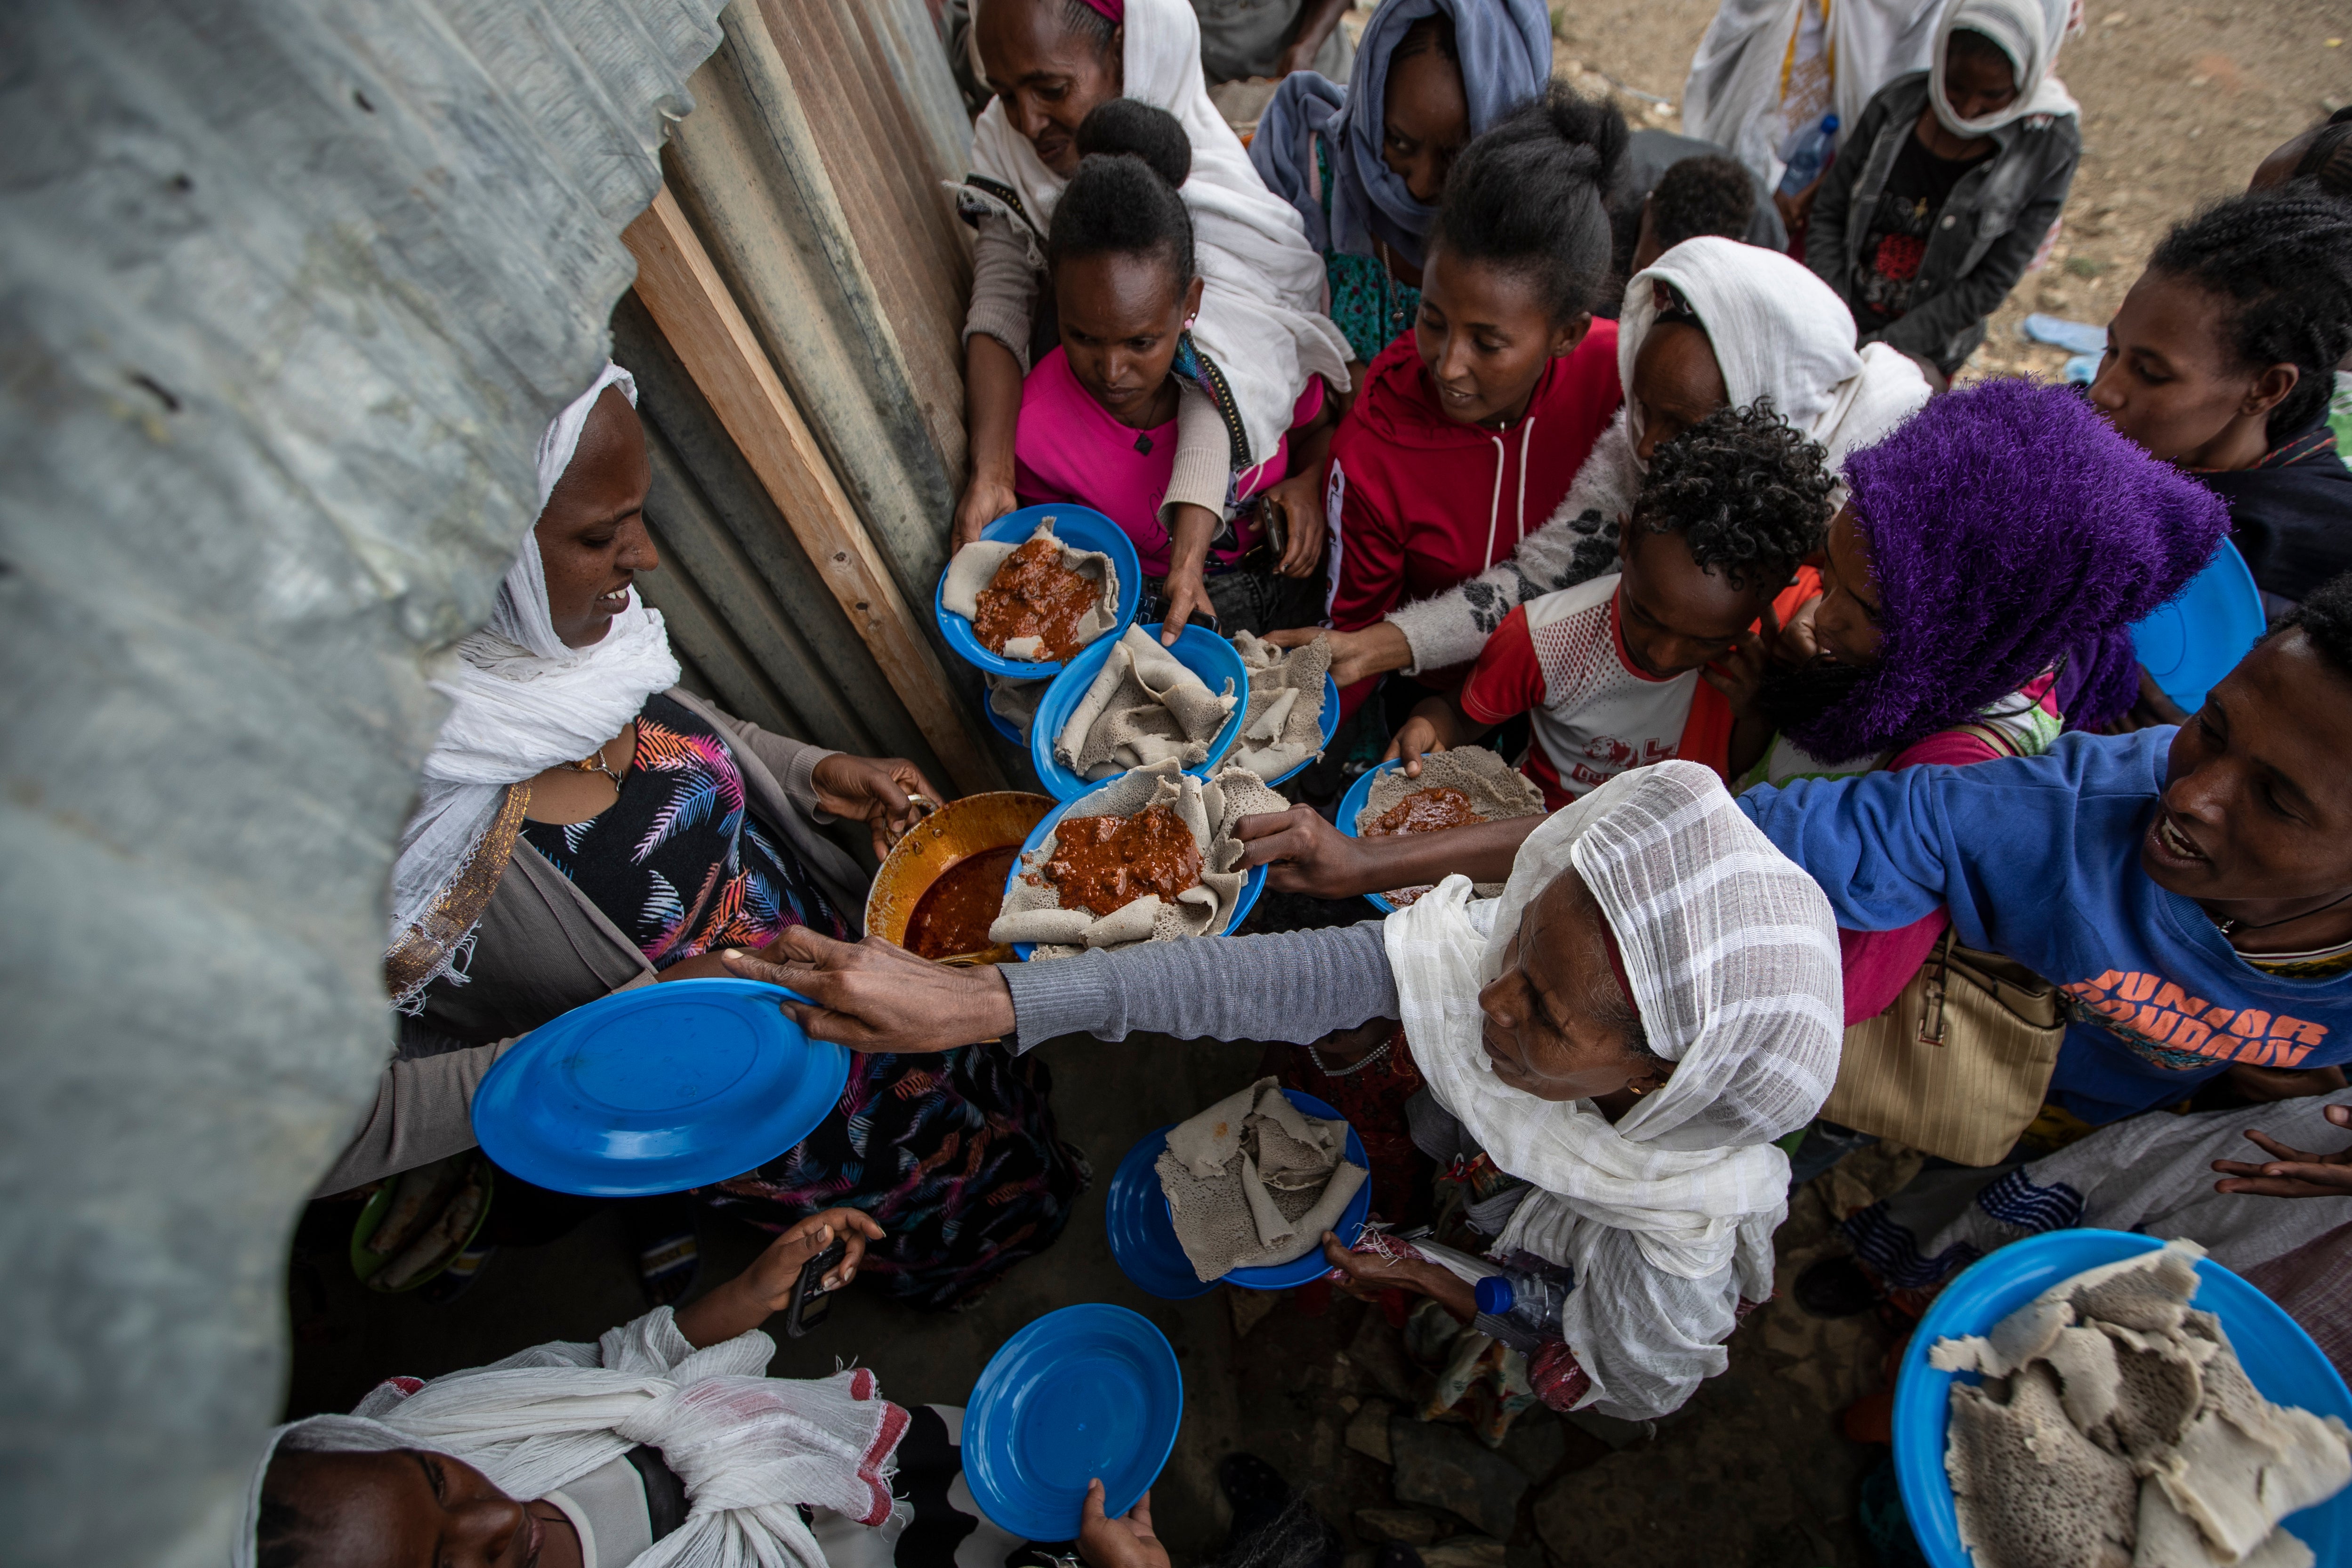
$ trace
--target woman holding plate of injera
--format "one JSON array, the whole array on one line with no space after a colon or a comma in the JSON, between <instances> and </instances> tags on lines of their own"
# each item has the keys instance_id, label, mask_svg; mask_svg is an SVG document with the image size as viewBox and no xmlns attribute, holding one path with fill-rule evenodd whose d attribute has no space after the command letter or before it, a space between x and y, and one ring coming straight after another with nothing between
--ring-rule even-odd
<instances>
[{"instance_id":1,"label":"woman holding plate of injera","mask_svg":"<svg viewBox=\"0 0 2352 1568\"><path fill-rule=\"evenodd\" d=\"M1408 1050L1430 1087L1415 1123L1476 1148L1520 1185L1515 1203L1495 1205L1496 1257L1520 1251L1573 1274L1574 1287L1529 1365L1536 1392L1552 1405L1642 1420L1669 1413L1727 1364L1722 1342L1773 1286L1772 1233L1784 1215L1789 1164L1773 1141L1808 1124L1833 1082L1843 1019L1838 943L1828 904L1814 883L1749 827L1711 770L1675 760L1624 774L1554 815L1522 845L1502 898L1479 901L1458 875L1385 920L1323 931L1169 942L984 974L945 970L905 956L794 935L785 966L730 956L738 972L781 979L818 1002L787 1007L812 1032L857 1049L922 1050L973 1030L1011 1034L1021 1047L1078 1030L1114 1040L1140 1029L1171 1036L1310 1042L1374 1018L1402 1019ZM1360 1279L1433 1293L1459 1317L1471 1317L1468 1285L1436 1262L1348 1255L1328 1245L1326 1256Z\"/></svg>"}]
</instances>

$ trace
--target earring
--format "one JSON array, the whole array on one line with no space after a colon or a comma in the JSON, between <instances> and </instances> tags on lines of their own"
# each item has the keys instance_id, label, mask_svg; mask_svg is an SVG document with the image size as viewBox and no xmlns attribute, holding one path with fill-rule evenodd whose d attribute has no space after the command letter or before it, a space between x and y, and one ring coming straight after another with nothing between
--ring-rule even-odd
<instances>
[{"instance_id":1,"label":"earring","mask_svg":"<svg viewBox=\"0 0 2352 1568\"><path fill-rule=\"evenodd\" d=\"M1629 1084L1628 1086L1632 1094L1637 1098L1646 1093L1648 1090L1637 1084Z\"/></svg>"}]
</instances>

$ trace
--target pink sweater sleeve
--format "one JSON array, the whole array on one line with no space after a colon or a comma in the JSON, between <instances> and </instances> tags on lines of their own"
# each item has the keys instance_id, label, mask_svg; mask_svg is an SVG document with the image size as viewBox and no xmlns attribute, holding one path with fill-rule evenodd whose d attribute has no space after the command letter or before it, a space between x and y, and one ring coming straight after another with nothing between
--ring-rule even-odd
<instances>
[{"instance_id":1,"label":"pink sweater sleeve","mask_svg":"<svg viewBox=\"0 0 2352 1568\"><path fill-rule=\"evenodd\" d=\"M1947 912L1939 908L1908 925L1885 932L1840 931L1845 999L1845 1021L1849 1026L1874 1016L1892 1005L1930 953L1950 922ZM1967 765L2006 755L1979 735L1956 728L1934 734L1899 753L1888 765L1887 771L1927 764Z\"/></svg>"}]
</instances>

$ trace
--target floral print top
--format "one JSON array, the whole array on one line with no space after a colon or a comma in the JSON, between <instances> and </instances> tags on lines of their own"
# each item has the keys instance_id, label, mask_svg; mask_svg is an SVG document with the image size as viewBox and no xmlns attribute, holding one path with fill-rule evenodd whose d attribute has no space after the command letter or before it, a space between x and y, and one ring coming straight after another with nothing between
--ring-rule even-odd
<instances>
[{"instance_id":1,"label":"floral print top","mask_svg":"<svg viewBox=\"0 0 2352 1568\"><path fill-rule=\"evenodd\" d=\"M635 758L614 804L594 818L568 825L525 821L520 835L587 895L656 969L727 946L758 949L792 925L805 925L839 938L847 929L814 877L781 837L749 813L741 772L725 738L683 706L658 693L649 698L636 723Z\"/></svg>"}]
</instances>

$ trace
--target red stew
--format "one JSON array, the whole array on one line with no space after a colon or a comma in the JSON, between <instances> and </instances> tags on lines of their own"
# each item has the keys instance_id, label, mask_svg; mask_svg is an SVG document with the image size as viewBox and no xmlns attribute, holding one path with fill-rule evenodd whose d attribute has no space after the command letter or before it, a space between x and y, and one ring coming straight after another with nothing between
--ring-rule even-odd
<instances>
[{"instance_id":1,"label":"red stew","mask_svg":"<svg viewBox=\"0 0 2352 1568\"><path fill-rule=\"evenodd\" d=\"M1441 786L1418 790L1407 795L1360 832L1362 837L1396 836L1438 831L1487 821L1474 807L1463 790ZM1385 896L1399 908L1411 904L1430 889L1425 885L1390 891Z\"/></svg>"},{"instance_id":2,"label":"red stew","mask_svg":"<svg viewBox=\"0 0 2352 1568\"><path fill-rule=\"evenodd\" d=\"M1165 901L1199 883L1202 862L1201 849L1182 820L1165 805L1152 805L1128 818L1105 816L1065 819L1056 828L1056 850L1044 870L1057 890L1060 906L1107 915L1146 894L1156 894Z\"/></svg>"},{"instance_id":3,"label":"red stew","mask_svg":"<svg viewBox=\"0 0 2352 1568\"><path fill-rule=\"evenodd\" d=\"M908 924L905 946L919 956L935 960L989 947L988 930L1000 912L1006 878L1020 846L1007 845L969 856L948 869L923 894Z\"/></svg>"},{"instance_id":4,"label":"red stew","mask_svg":"<svg viewBox=\"0 0 2352 1568\"><path fill-rule=\"evenodd\" d=\"M1077 627L1101 597L1097 584L1060 564L1061 546L1052 538L1037 538L1021 546L1004 560L987 586L977 594L977 614L972 623L975 639L992 652L1001 653L1008 640L1034 635L1043 641L1043 659L1063 661L1078 652Z\"/></svg>"}]
</instances>

